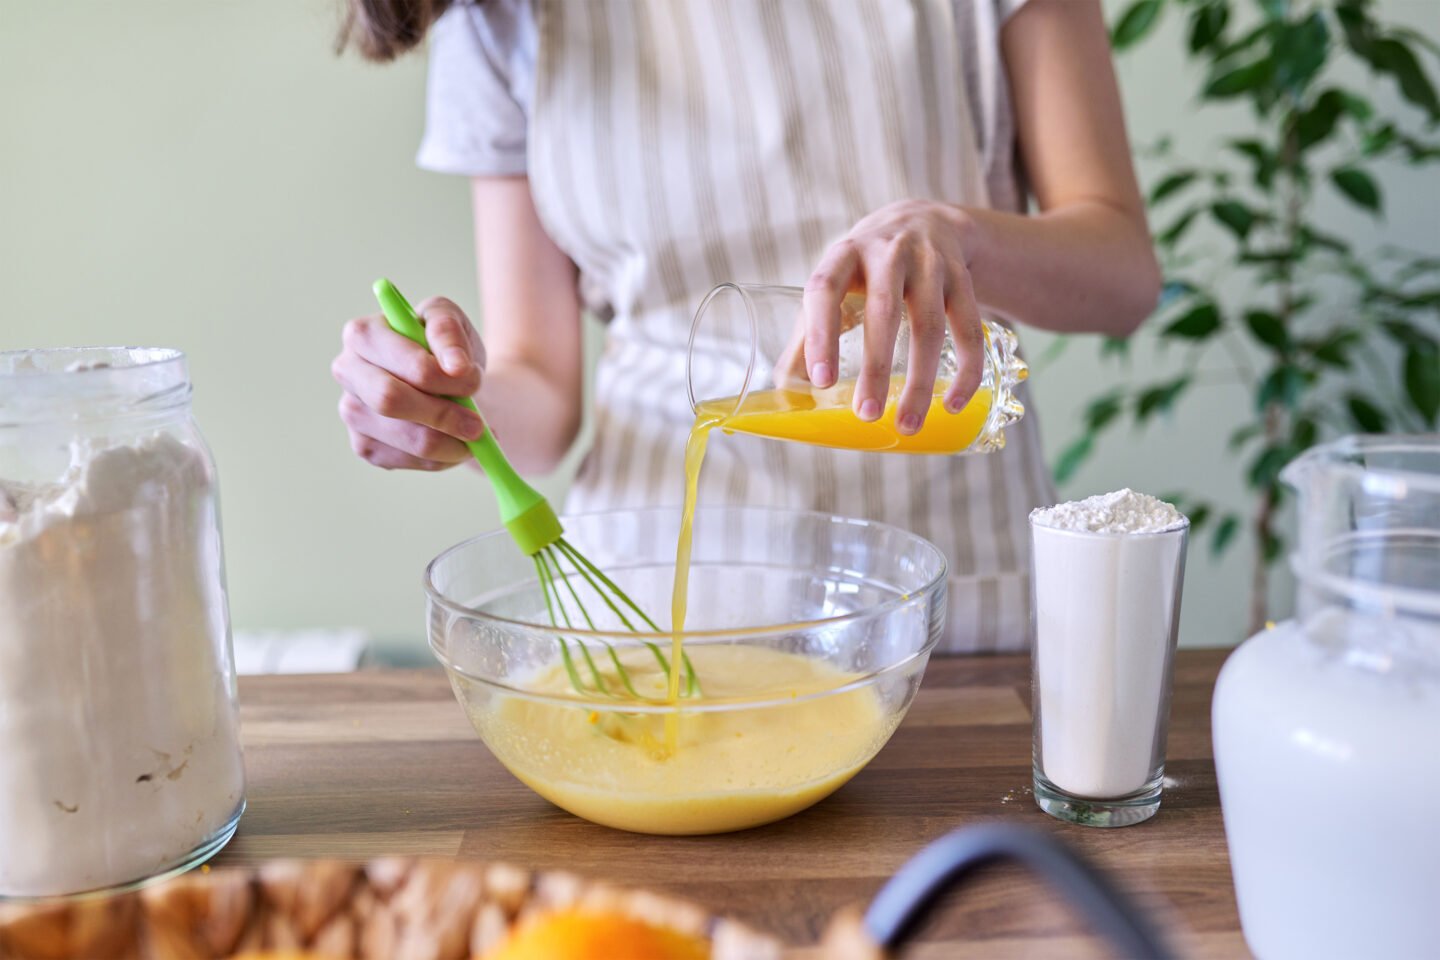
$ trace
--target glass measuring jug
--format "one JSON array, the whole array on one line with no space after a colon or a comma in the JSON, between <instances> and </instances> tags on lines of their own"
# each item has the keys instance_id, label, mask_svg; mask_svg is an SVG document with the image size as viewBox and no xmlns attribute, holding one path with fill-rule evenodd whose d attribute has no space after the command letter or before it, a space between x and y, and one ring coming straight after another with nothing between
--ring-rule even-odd
<instances>
[{"instance_id":1,"label":"glass measuring jug","mask_svg":"<svg viewBox=\"0 0 1440 960\"><path fill-rule=\"evenodd\" d=\"M947 330L929 411L920 430L912 435L901 434L895 426L895 406L909 368L910 322L903 309L891 370L891 384L882 416L875 422L862 421L852 412L851 403L861 363L864 334L864 297L853 293L842 302L838 379L832 387L821 389L810 383L803 359L803 290L799 287L722 283L705 296L692 323L687 356L687 379L692 410L728 431L839 448L908 453L952 454L985 452L1004 448L1006 427L1021 418L1025 411L1014 390L1028 376L1028 366L1018 357L1015 333L989 320L983 321L983 374L979 389L963 409L951 415L943 407L943 395L959 370L955 345Z\"/></svg>"},{"instance_id":2,"label":"glass measuring jug","mask_svg":"<svg viewBox=\"0 0 1440 960\"><path fill-rule=\"evenodd\" d=\"M1252 637L1229 658L1217 683L1213 708L1215 761L1242 925L1251 950L1263 957L1427 956L1440 936L1440 915L1432 908L1440 880L1440 840L1433 799L1440 790L1440 755L1432 741L1440 725L1440 436L1350 437L1310 450L1287 467L1281 477L1298 494L1298 541L1290 562L1298 581L1296 617Z\"/></svg>"}]
</instances>

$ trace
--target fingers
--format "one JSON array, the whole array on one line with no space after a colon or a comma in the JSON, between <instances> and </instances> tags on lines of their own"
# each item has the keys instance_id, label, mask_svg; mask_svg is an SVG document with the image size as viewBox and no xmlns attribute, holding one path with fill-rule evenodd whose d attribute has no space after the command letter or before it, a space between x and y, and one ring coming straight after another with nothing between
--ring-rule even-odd
<instances>
[{"instance_id":1,"label":"fingers","mask_svg":"<svg viewBox=\"0 0 1440 960\"><path fill-rule=\"evenodd\" d=\"M483 421L476 413L449 400L418 389L405 380L347 350L332 365L332 374L345 390L371 410L387 419L409 421L466 441L478 439L484 431Z\"/></svg>"},{"instance_id":2,"label":"fingers","mask_svg":"<svg viewBox=\"0 0 1440 960\"><path fill-rule=\"evenodd\" d=\"M351 394L345 392L340 399L339 414L351 435L352 449L364 459L377 465L413 469L438 470L463 462L470 457L468 447L453 437L417 423L387 418L377 413Z\"/></svg>"},{"instance_id":3,"label":"fingers","mask_svg":"<svg viewBox=\"0 0 1440 960\"><path fill-rule=\"evenodd\" d=\"M894 240L874 252L865 261L866 294L863 351L860 370L852 402L854 412L863 421L876 421L884 411L891 381L895 343L901 320L901 307L907 272L906 252L901 240Z\"/></svg>"},{"instance_id":4,"label":"fingers","mask_svg":"<svg viewBox=\"0 0 1440 960\"><path fill-rule=\"evenodd\" d=\"M381 316L352 319L343 327L342 338L345 351L389 373L419 391L440 397L471 396L479 390L481 377L479 367L468 359L468 348L458 373L447 372L433 353L390 329ZM435 334L427 332L427 337L434 347ZM447 338L444 349L452 349ZM442 324L442 329L456 322L452 318L450 324ZM451 336L447 328L444 336Z\"/></svg>"},{"instance_id":5,"label":"fingers","mask_svg":"<svg viewBox=\"0 0 1440 960\"><path fill-rule=\"evenodd\" d=\"M806 326L803 308L796 320L796 327L792 332L791 338L780 352L772 368L771 378L774 386L783 389L804 390L807 384L814 383L805 367L805 354Z\"/></svg>"},{"instance_id":6,"label":"fingers","mask_svg":"<svg viewBox=\"0 0 1440 960\"><path fill-rule=\"evenodd\" d=\"M838 367L838 342L840 330L840 305L856 279L861 265L859 252L853 241L843 240L829 248L807 282L803 298L806 323L804 354L811 383L820 389L831 386L836 382Z\"/></svg>"},{"instance_id":7,"label":"fingers","mask_svg":"<svg viewBox=\"0 0 1440 960\"><path fill-rule=\"evenodd\" d=\"M952 264L950 271L950 283L946 299L946 310L956 351L957 373L944 397L944 407L948 413L957 413L966 406L980 386L984 371L984 341L980 313L969 271L963 264Z\"/></svg>"},{"instance_id":8,"label":"fingers","mask_svg":"<svg viewBox=\"0 0 1440 960\"><path fill-rule=\"evenodd\" d=\"M453 377L462 377L472 372L472 368L483 369L485 362L483 346L471 323L462 310L450 300L435 296L422 302L418 311L424 323L431 352L437 358L443 371Z\"/></svg>"},{"instance_id":9,"label":"fingers","mask_svg":"<svg viewBox=\"0 0 1440 960\"><path fill-rule=\"evenodd\" d=\"M935 382L947 324L945 308L944 279L937 266L938 257L925 257L907 283L906 299L909 307L910 327L910 340L905 384L896 405L896 430L903 435L913 435L921 429L933 399Z\"/></svg>"},{"instance_id":10,"label":"fingers","mask_svg":"<svg viewBox=\"0 0 1440 960\"><path fill-rule=\"evenodd\" d=\"M398 469L409 469L435 472L455 465L450 463L442 463L420 459L365 436L350 431L352 450L360 457L373 465L387 470Z\"/></svg>"}]
</instances>

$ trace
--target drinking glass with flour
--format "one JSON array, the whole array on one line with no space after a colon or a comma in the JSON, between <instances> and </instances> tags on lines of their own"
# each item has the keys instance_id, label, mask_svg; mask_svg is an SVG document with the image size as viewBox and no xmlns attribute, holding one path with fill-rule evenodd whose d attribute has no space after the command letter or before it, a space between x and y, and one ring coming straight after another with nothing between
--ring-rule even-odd
<instances>
[{"instance_id":1,"label":"drinking glass with flour","mask_svg":"<svg viewBox=\"0 0 1440 960\"><path fill-rule=\"evenodd\" d=\"M1189 521L1169 503L1127 489L1032 512L1032 607L1034 620L1033 753L1034 796L1039 807L1059 819L1092 826L1123 826L1144 821L1159 811L1163 775L1173 656L1176 644Z\"/></svg>"}]
</instances>

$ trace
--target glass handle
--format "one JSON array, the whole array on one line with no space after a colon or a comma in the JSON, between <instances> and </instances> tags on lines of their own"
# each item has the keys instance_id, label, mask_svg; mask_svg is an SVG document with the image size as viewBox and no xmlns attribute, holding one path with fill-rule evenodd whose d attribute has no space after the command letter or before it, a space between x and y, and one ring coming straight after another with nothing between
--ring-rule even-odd
<instances>
[{"instance_id":1,"label":"glass handle","mask_svg":"<svg viewBox=\"0 0 1440 960\"><path fill-rule=\"evenodd\" d=\"M991 409L982 430L970 448L969 452L989 452L1002 449L1005 445L1005 428L1023 418L1026 409L1016 395L1016 389L1020 383L1028 379L1029 365L1018 355L1018 338L1012 330L985 318L982 322L985 354L985 371L981 386L991 389Z\"/></svg>"}]
</instances>

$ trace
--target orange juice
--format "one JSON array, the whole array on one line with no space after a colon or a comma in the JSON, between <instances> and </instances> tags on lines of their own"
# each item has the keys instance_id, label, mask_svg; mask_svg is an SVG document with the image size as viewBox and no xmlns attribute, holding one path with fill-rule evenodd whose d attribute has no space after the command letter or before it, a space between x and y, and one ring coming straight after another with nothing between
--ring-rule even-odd
<instances>
[{"instance_id":1,"label":"orange juice","mask_svg":"<svg viewBox=\"0 0 1440 960\"><path fill-rule=\"evenodd\" d=\"M952 454L968 449L980 434L991 411L991 389L982 387L959 413L949 414L943 408L943 396L950 382L937 380L924 424L915 435L903 435L896 429L895 410L905 377L896 375L891 382L883 415L876 422L863 422L851 411L855 380L843 381L831 388L802 390L774 389L749 394L738 410L734 410L735 397L703 401L698 407L696 427L717 426L726 431L838 448L905 453Z\"/></svg>"},{"instance_id":2,"label":"orange juice","mask_svg":"<svg viewBox=\"0 0 1440 960\"><path fill-rule=\"evenodd\" d=\"M878 421L864 422L853 413L851 403L856 382L850 378L830 388L802 390L776 389L750 393L737 410L734 397L700 402L686 445L684 498L672 596L672 650L668 702L678 703L682 668L681 636L686 618L694 513L698 497L698 478L711 431L717 427L728 433L739 433L830 447L872 451L943 454L955 454L968 449L982 432L991 410L992 392L982 387L959 413L945 412L942 399L951 381L937 379L924 425L915 435L901 435L896 428L895 409L905 378L901 374L892 377L884 411ZM676 742L678 718L672 714L666 726L666 742L672 749Z\"/></svg>"}]
</instances>

